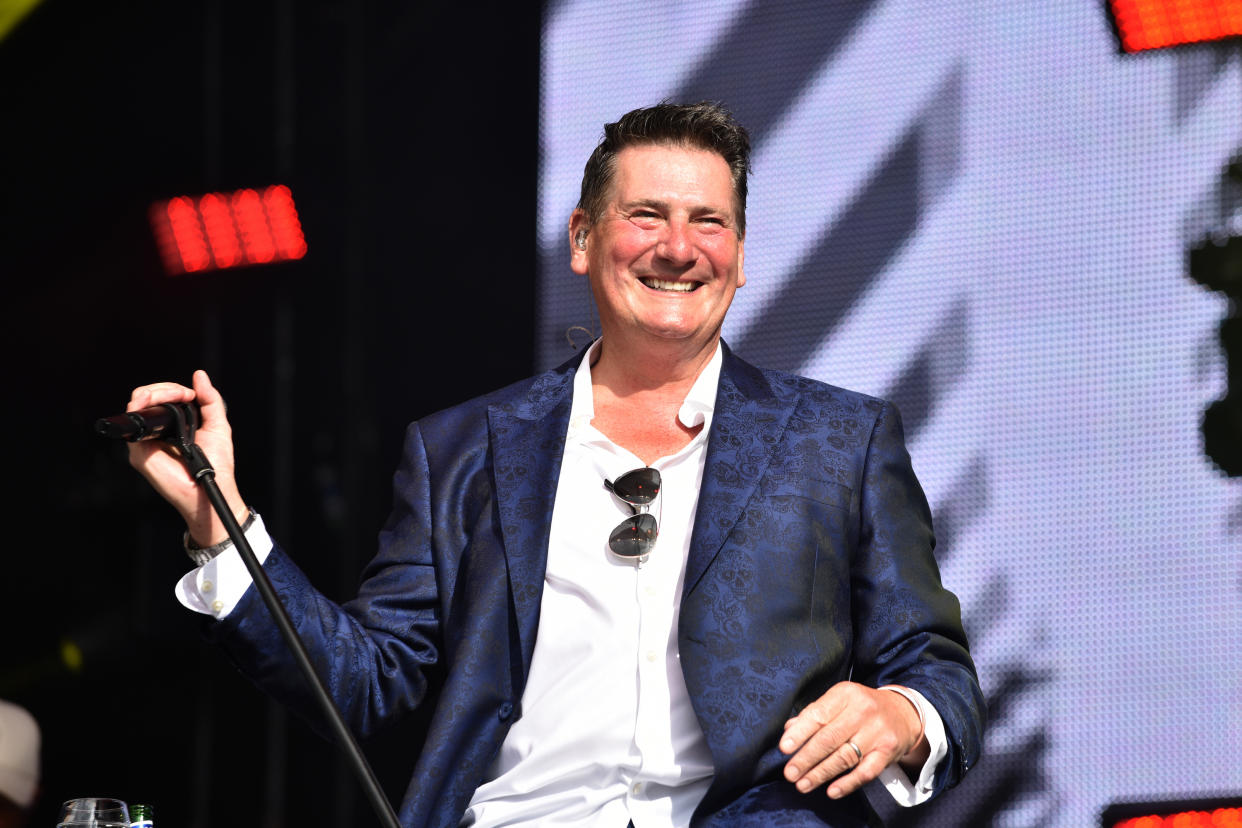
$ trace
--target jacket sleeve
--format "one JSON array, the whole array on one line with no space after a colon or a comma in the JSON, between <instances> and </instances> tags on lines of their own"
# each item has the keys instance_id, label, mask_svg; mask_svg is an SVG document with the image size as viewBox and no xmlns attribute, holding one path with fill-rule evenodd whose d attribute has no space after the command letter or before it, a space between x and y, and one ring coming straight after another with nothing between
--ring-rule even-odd
<instances>
[{"instance_id":1,"label":"jacket sleeve","mask_svg":"<svg viewBox=\"0 0 1242 828\"><path fill-rule=\"evenodd\" d=\"M859 497L860 522L857 548L851 566L851 604L855 634L853 679L871 686L901 684L921 692L941 716L948 739L948 754L936 772L934 793L956 784L980 756L985 704L962 625L960 607L956 597L943 587L933 551L935 543L928 504L916 478L904 442L900 416L893 405L886 402L878 413L866 451Z\"/></svg>"},{"instance_id":2,"label":"jacket sleeve","mask_svg":"<svg viewBox=\"0 0 1242 828\"><path fill-rule=\"evenodd\" d=\"M362 737L416 708L428 691L428 674L438 662L441 618L437 572L433 561L429 471L421 434L416 423L408 429L401 465L394 477L394 506L380 537L379 552L366 568L357 597L341 606L322 595L279 545L270 553L263 567L289 613L317 672L351 728ZM208 637L217 641L233 661L255 683L322 730L322 717L305 680L254 586L250 587L233 612L208 627Z\"/></svg>"}]
</instances>

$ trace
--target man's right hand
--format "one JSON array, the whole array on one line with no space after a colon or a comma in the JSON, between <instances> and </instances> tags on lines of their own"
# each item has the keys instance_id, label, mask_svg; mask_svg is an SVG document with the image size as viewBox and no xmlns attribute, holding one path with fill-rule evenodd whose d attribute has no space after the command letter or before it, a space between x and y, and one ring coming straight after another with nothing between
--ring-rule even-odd
<instances>
[{"instance_id":1,"label":"man's right hand","mask_svg":"<svg viewBox=\"0 0 1242 828\"><path fill-rule=\"evenodd\" d=\"M199 402L201 424L196 433L195 440L215 470L215 479L239 523L244 521L249 511L238 491L235 479L233 445L223 399L203 369L194 372L192 389L169 381L135 388L125 411L131 412L166 403ZM199 546L206 547L224 541L228 535L201 487L194 481L175 447L162 439L129 443L129 461L184 518L191 539Z\"/></svg>"}]
</instances>

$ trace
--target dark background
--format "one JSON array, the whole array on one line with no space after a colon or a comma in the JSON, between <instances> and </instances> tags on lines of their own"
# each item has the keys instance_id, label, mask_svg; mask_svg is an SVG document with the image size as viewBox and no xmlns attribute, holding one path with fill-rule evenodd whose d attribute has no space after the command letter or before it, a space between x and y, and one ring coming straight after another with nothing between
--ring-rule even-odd
<instances>
[{"instance_id":1,"label":"dark background","mask_svg":"<svg viewBox=\"0 0 1242 828\"><path fill-rule=\"evenodd\" d=\"M180 521L125 463L123 448L92 437L93 419L121 411L132 387L156 380L188 381L193 368L206 367L230 404L242 491L326 594L349 597L389 505L389 483L407 421L530 374L533 365L539 5L520 3L429 4L211 0L103 2L46 0L0 44L0 139L4 161L0 200L0 269L5 287L5 469L10 477L6 561L0 580L0 695L28 706L44 727L44 789L31 824L52 826L59 802L73 796L109 796L155 804L160 826L375 824L348 770L306 725L270 704L199 636L199 619L177 605L171 589L190 565L180 550ZM310 250L299 262L177 277L164 276L146 216L154 200L272 184L291 186ZM367 748L396 803L413 763L417 721Z\"/></svg>"}]
</instances>

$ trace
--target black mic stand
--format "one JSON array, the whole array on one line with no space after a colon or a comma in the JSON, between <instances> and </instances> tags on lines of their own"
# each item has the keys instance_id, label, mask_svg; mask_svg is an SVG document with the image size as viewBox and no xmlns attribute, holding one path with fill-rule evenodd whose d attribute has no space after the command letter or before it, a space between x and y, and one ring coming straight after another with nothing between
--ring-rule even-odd
<instances>
[{"instance_id":1,"label":"black mic stand","mask_svg":"<svg viewBox=\"0 0 1242 828\"><path fill-rule=\"evenodd\" d=\"M182 406L170 405L178 426L176 438L169 440L179 448L193 478L206 494L213 508L222 521L282 635L309 684L318 703L381 824L387 828L401 828L396 816L369 764L311 663L309 656L274 588L258 561L215 481L215 472L200 448L194 441L195 424L186 417Z\"/></svg>"}]
</instances>

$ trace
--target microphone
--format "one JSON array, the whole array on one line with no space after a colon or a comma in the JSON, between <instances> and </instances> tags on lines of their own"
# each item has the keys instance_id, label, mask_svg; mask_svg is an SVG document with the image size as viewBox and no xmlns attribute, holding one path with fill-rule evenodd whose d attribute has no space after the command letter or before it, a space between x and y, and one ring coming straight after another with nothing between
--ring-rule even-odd
<instances>
[{"instance_id":1,"label":"microphone","mask_svg":"<svg viewBox=\"0 0 1242 828\"><path fill-rule=\"evenodd\" d=\"M153 439L179 439L183 422L191 437L200 424L199 407L195 402L165 404L97 420L94 427L96 434L107 438L122 439L132 442Z\"/></svg>"}]
</instances>

